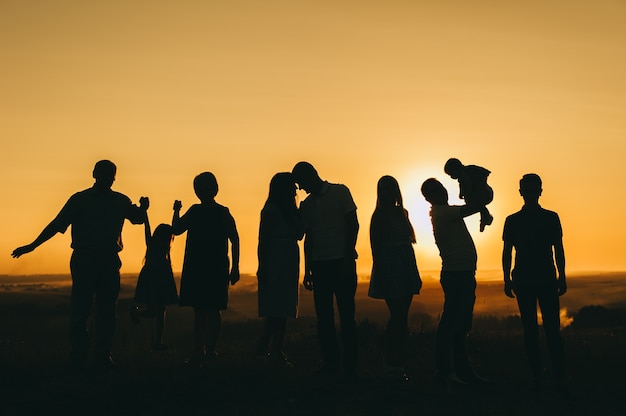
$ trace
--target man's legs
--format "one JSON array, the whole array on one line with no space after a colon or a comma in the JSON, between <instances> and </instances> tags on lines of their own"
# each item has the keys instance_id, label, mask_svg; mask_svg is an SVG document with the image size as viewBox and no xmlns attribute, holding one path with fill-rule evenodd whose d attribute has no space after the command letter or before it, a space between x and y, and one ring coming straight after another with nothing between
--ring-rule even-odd
<instances>
[{"instance_id":1,"label":"man's legs","mask_svg":"<svg viewBox=\"0 0 626 416\"><path fill-rule=\"evenodd\" d=\"M560 305L556 287L551 287L541 288L538 293L538 299L540 308L542 313L543 325L545 333L547 346L551 362L553 374L556 380L560 382L565 379L565 363L563 346L560 331Z\"/></svg>"},{"instance_id":2,"label":"man's legs","mask_svg":"<svg viewBox=\"0 0 626 416\"><path fill-rule=\"evenodd\" d=\"M121 263L117 254L102 254L97 256L93 264L93 271L95 274L95 327L96 331L94 354L94 362L95 366L109 367L112 363L110 358L112 345L115 332L116 316L116 306L120 288L120 269Z\"/></svg>"},{"instance_id":3,"label":"man's legs","mask_svg":"<svg viewBox=\"0 0 626 416\"><path fill-rule=\"evenodd\" d=\"M321 351L323 356L325 370L332 372L337 371L339 367L340 356L334 319L334 310L333 299L335 282L333 280L338 277L336 271L339 264L337 261L321 261L311 263L314 285L314 302L317 319L317 328Z\"/></svg>"},{"instance_id":4,"label":"man's legs","mask_svg":"<svg viewBox=\"0 0 626 416\"><path fill-rule=\"evenodd\" d=\"M120 278L119 269L100 272L95 285L95 320L96 334L94 354L94 360L108 360L110 355L115 331L116 317L116 305L120 287Z\"/></svg>"},{"instance_id":5,"label":"man's legs","mask_svg":"<svg viewBox=\"0 0 626 416\"><path fill-rule=\"evenodd\" d=\"M354 259L348 260L342 260L337 269L339 273L335 290L338 311L340 319L341 333L343 348L343 365L346 375L354 375L356 370L357 362L358 338L355 317L355 297L357 285L356 263Z\"/></svg>"},{"instance_id":6,"label":"man's legs","mask_svg":"<svg viewBox=\"0 0 626 416\"><path fill-rule=\"evenodd\" d=\"M453 353L453 364L456 375L461 379L465 381L473 381L476 377L469 361L467 346L468 336L472 327L473 313L476 298L475 294L476 284L474 272L464 272L461 277L458 289L458 297L459 319L453 335L452 343Z\"/></svg>"},{"instance_id":7,"label":"man's legs","mask_svg":"<svg viewBox=\"0 0 626 416\"><path fill-rule=\"evenodd\" d=\"M461 376L469 375L471 369L467 355L467 335L471 327L473 311L475 300L475 283L474 271L441 272L441 283L444 293L444 308L436 334L436 354L438 374L439 378L448 378L454 371L459 372Z\"/></svg>"},{"instance_id":8,"label":"man's legs","mask_svg":"<svg viewBox=\"0 0 626 416\"><path fill-rule=\"evenodd\" d=\"M539 341L537 313L537 296L534 290L527 288L516 288L515 293L520 313L521 320L524 332L524 343L527 356L530 366L534 383L541 384L542 374L541 355Z\"/></svg>"},{"instance_id":9,"label":"man's legs","mask_svg":"<svg viewBox=\"0 0 626 416\"><path fill-rule=\"evenodd\" d=\"M455 316L457 313L454 306L454 300L451 292L446 290L442 283L442 287L444 287L444 302L443 309L437 329L436 336L436 364L438 377L442 378L446 378L450 376L452 372L451 354L452 346L452 339L454 327Z\"/></svg>"},{"instance_id":10,"label":"man's legs","mask_svg":"<svg viewBox=\"0 0 626 416\"><path fill-rule=\"evenodd\" d=\"M89 259L79 253L73 252L70 265L72 280L71 302L69 335L70 341L70 354L72 363L75 367L80 368L84 365L89 351L89 342L87 330L87 320L90 314L95 290L95 280L89 266L90 264Z\"/></svg>"}]
</instances>

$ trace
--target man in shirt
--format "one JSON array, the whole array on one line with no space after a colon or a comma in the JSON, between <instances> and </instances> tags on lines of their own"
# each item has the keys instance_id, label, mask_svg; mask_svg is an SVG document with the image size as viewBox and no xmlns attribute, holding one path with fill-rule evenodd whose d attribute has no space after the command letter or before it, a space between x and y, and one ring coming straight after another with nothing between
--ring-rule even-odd
<instances>
[{"instance_id":1,"label":"man in shirt","mask_svg":"<svg viewBox=\"0 0 626 416\"><path fill-rule=\"evenodd\" d=\"M538 201L542 193L542 180L537 174L526 174L521 178L519 191L524 201L522 209L506 218L503 234L504 245L502 259L504 278L504 290L506 295L511 298L517 297L524 334L524 342L532 373L534 390L542 389L542 379L543 371L541 361L538 328L537 303L541 310L544 329L553 372L557 383L562 384L565 378L564 352L560 332L560 313L559 296L566 294L565 258L562 237L562 227L557 213L542 208ZM511 272L513 247L515 250L515 266Z\"/></svg>"},{"instance_id":2,"label":"man in shirt","mask_svg":"<svg viewBox=\"0 0 626 416\"><path fill-rule=\"evenodd\" d=\"M70 263L72 282L70 328L71 360L75 369L82 369L89 351L86 323L95 297L95 345L93 357L94 368L98 370L111 368L115 365L110 355L115 328L115 309L120 287L120 271L121 263L118 254L123 248L121 234L124 221L128 219L134 224L140 224L144 222L149 201L145 196L140 199L140 206L133 205L128 197L110 189L116 177L116 165L107 160L101 160L95 164L93 175L95 182L92 187L72 195L56 217L40 234L32 243L15 249L12 253L12 257L17 258L32 251L58 233L64 233L71 224L72 247L73 251Z\"/></svg>"},{"instance_id":3,"label":"man in shirt","mask_svg":"<svg viewBox=\"0 0 626 416\"><path fill-rule=\"evenodd\" d=\"M445 389L450 382L462 384L476 383L486 381L472 371L467 354L467 337L472 325L473 311L475 301L477 252L474 243L463 219L479 211L481 206L449 206L447 189L437 180L431 177L422 184L421 191L424 197L432 205L430 213L435 241L438 247L442 261L440 281L444 294L444 305L436 335L436 350L437 378Z\"/></svg>"},{"instance_id":4,"label":"man in shirt","mask_svg":"<svg viewBox=\"0 0 626 416\"><path fill-rule=\"evenodd\" d=\"M355 376L357 361L357 338L355 316L355 296L357 284L356 263L357 254L355 248L359 226L356 212L357 208L347 187L341 184L335 184L322 180L313 166L307 162L299 162L293 169L292 173L300 189L304 190L310 195L299 205L305 228L305 241L304 246L305 264L304 287L313 291L316 314L318 335L324 362L323 373L336 374L342 364L346 376ZM342 361L335 328L333 296L336 300L340 320L343 355Z\"/></svg>"}]
</instances>

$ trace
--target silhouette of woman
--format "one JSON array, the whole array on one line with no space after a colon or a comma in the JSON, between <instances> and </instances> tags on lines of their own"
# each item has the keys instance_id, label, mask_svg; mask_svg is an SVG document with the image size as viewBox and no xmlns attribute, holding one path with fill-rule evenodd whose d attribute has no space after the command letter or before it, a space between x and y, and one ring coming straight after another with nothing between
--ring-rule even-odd
<instances>
[{"instance_id":1,"label":"silhouette of woman","mask_svg":"<svg viewBox=\"0 0 626 416\"><path fill-rule=\"evenodd\" d=\"M265 318L263 332L257 344L257 356L265 360L269 357L271 363L275 365L292 366L282 350L287 318L296 318L298 309L299 267L300 263L298 241L303 238L304 228L295 202L296 188L292 173L278 173L271 179L269 195L261 213L258 248L258 268L257 272L258 286L259 317ZM271 340L271 351L268 355L268 348Z\"/></svg>"},{"instance_id":2,"label":"silhouette of woman","mask_svg":"<svg viewBox=\"0 0 626 416\"><path fill-rule=\"evenodd\" d=\"M215 197L219 191L216 177L210 172L204 172L194 178L194 190L201 203L191 206L184 215L180 216L182 205L181 201L174 201L174 213L172 223L173 233L177 235L187 232L186 244L181 278L180 305L194 307L194 348L192 357L186 363L200 367L205 366L207 359L215 358L217 354L215 350L221 329L221 310L227 309L229 281L233 285L240 279L239 266L240 245L235 222L228 208L217 203ZM228 254L230 241L231 263Z\"/></svg>"},{"instance_id":3,"label":"silhouette of woman","mask_svg":"<svg viewBox=\"0 0 626 416\"><path fill-rule=\"evenodd\" d=\"M178 303L178 296L170 259L170 248L174 237L171 226L167 224L159 224L152 235L147 213L146 212L145 224L145 230L146 252L144 264L139 274L134 297L136 304L131 307L131 320L137 325L141 318L154 318L156 327L155 339L153 346L154 351L164 350L168 347L162 342L166 311L166 306Z\"/></svg>"},{"instance_id":4,"label":"silhouette of woman","mask_svg":"<svg viewBox=\"0 0 626 416\"><path fill-rule=\"evenodd\" d=\"M414 294L419 294L422 285L412 245L416 242L414 231L406 210L403 206L402 196L397 180L390 176L382 176L378 182L376 207L371 219L370 236L373 264L368 295L373 298L384 299L389 309L390 315L387 325L384 357L385 365L385 376L395 379L408 380L403 368L404 357L408 340L408 313Z\"/></svg>"}]
</instances>

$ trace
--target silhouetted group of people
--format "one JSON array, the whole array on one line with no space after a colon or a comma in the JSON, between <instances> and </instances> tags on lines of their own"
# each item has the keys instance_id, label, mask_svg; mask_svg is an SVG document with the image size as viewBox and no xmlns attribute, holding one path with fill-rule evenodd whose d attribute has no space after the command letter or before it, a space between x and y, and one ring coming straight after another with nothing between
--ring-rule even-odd
<instances>
[{"instance_id":1,"label":"silhouetted group of people","mask_svg":"<svg viewBox=\"0 0 626 416\"><path fill-rule=\"evenodd\" d=\"M116 175L116 165L103 159L93 167L94 186L71 196L59 213L32 243L13 250L12 257L19 257L72 226L70 345L72 364L79 370L85 365L90 349L85 326L95 300L96 335L92 366L97 369L108 369L116 365L111 357L121 265L118 254L123 248L121 232L125 220L145 226L146 256L137 284L130 318L136 323L142 318L155 318L157 330L153 348L162 351L166 307L176 303L194 308L194 344L188 364L201 367L214 358L221 327L221 311L228 306L228 287L239 280L239 235L230 210L215 201L219 186L212 172L201 173L192 182L199 201L181 215L182 202L174 201L172 224L159 224L152 234L147 214L149 199L141 196L138 207L126 196L111 189ZM322 363L320 374L353 376L357 375L358 347L355 307L358 218L350 190L345 185L324 181L310 162L298 162L290 172L277 173L270 181L268 197L261 211L258 239L258 313L265 323L256 344L256 358L277 366L292 366L283 350L287 319L297 317L300 270L300 240L304 239L304 287L313 293ZM444 389L452 383L473 384L488 382L473 370L467 355L467 337L471 328L475 301L477 250L463 218L479 212L481 232L494 221L486 205L493 200L493 189L487 184L488 170L479 166L462 164L457 158L448 159L443 170L458 182L464 205L449 205L447 189L434 177L422 182L421 193L431 205L430 215L435 239L442 261L440 280L444 295L444 304L436 335L437 380ZM520 180L520 193L525 202L520 211L506 218L503 234L504 247L502 258L505 295L517 298L534 388L541 389L543 379L538 332L537 303L541 309L553 373L558 384L565 382L565 363L560 331L559 296L566 292L565 263L560 220L557 213L543 209L538 202L543 188L540 177L529 173ZM422 285L414 251L415 234L396 179L385 175L378 181L376 206L370 222L370 240L373 262L368 296L385 301L389 309L384 352L384 375L398 380L408 380L404 368L408 344L408 313L414 296L420 293ZM179 294L176 289L170 258L173 236L187 233ZM295 194L298 188L309 194L297 207ZM339 332L335 323L335 303L339 317Z\"/></svg>"}]
</instances>

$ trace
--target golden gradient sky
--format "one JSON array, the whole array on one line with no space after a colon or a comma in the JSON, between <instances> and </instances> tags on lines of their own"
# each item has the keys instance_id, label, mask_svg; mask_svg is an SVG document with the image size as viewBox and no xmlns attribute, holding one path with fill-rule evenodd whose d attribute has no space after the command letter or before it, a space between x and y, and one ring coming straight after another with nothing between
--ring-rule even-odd
<instances>
[{"instance_id":1,"label":"golden gradient sky","mask_svg":"<svg viewBox=\"0 0 626 416\"><path fill-rule=\"evenodd\" d=\"M151 222L170 222L172 200L183 199L183 211L196 201L191 184L196 173L214 171L221 188L216 200L232 209L242 240L241 272L255 272L259 212L266 197L271 176L304 159L314 164L324 179L349 185L357 205L361 224L359 272L370 269L369 220L374 207L377 178L388 173L398 178L418 235L417 256L421 270L437 269L440 263L429 223L428 208L418 190L423 180L432 175L442 180L454 197L458 185L443 174L443 165L449 156L489 168L496 197L490 208L496 219L484 234L478 233L477 218L467 221L478 246L480 270L500 269L502 227L505 216L519 209L518 180L524 173L537 172L544 180L543 206L561 214L568 270L626 270L626 257L623 253L626 167L626 3L619 1L384 1L119 1L95 2L73 1L32 2L0 0L0 136L2 140L0 184L4 196L1 209L0 274L69 273L69 232L46 243L35 252L16 260L9 258L14 247L31 242L73 192L92 186L91 170L96 160L111 159L119 166L115 188L137 201L142 194L151 197ZM124 226L123 272L138 272L145 247L141 226ZM174 240L173 267L180 271L185 238Z\"/></svg>"}]
</instances>

